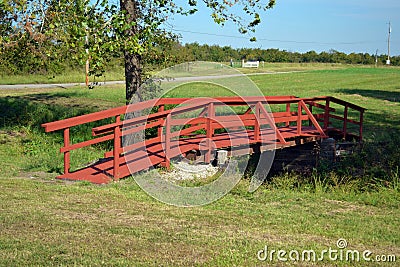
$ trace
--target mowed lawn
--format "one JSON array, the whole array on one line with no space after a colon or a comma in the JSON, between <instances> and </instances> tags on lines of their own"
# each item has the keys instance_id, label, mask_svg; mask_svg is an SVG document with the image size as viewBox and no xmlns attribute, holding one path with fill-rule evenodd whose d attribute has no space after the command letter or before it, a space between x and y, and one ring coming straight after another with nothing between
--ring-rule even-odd
<instances>
[{"instance_id":1,"label":"mowed lawn","mask_svg":"<svg viewBox=\"0 0 400 267\"><path fill-rule=\"evenodd\" d=\"M72 265L107 266L232 266L303 265L346 266L376 266L377 262L330 260L326 254L323 261L280 262L275 255L273 260L260 261L256 255L267 246L269 250L299 251L314 250L319 258L323 250L338 249L336 242L341 238L347 240L347 250L372 251L371 260L379 255L398 261L382 265L395 267L400 261L400 182L397 169L397 183L365 191L353 190L351 184L326 185L317 181L309 186L296 187L293 183L293 174L284 174L265 184L252 194L247 192L249 181L244 179L225 198L206 206L191 208L181 208L165 205L151 198L137 186L132 178L104 186L54 180L56 173L62 170L62 155L57 151L63 142L60 134L44 134L38 125L42 122L117 106L124 103L124 87L96 87L93 91L84 88L52 89L0 90L0 266L68 266ZM367 108L365 119L365 139L382 141L400 133L400 68L341 68L324 70L307 70L295 73L249 76L265 95L285 95L308 96L332 95ZM196 86L170 92L170 96L219 96L225 93L204 85L200 90ZM101 147L93 147L71 155L76 167L102 156Z\"/></svg>"}]
</instances>

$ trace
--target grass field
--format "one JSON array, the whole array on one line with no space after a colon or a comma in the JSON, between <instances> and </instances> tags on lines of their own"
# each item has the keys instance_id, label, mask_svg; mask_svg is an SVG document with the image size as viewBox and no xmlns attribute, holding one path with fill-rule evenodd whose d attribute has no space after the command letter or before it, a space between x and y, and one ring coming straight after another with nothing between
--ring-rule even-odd
<instances>
[{"instance_id":1,"label":"grass field","mask_svg":"<svg viewBox=\"0 0 400 267\"><path fill-rule=\"evenodd\" d=\"M0 84L17 84L60 83L85 83L85 68L83 67L70 70L67 70L59 74L43 75L38 74L24 75L0 75ZM259 68L238 68L241 72L249 74L252 73L277 72L281 72L296 71L329 69L333 70L347 68L349 65L337 64L313 63L267 63ZM91 76L90 82L98 81L96 82L109 81L124 80L124 68L116 65L106 72L104 76L95 78ZM370 68L370 66L360 66L366 68ZM157 73L157 70L153 71Z\"/></svg>"},{"instance_id":2,"label":"grass field","mask_svg":"<svg viewBox=\"0 0 400 267\"><path fill-rule=\"evenodd\" d=\"M124 88L120 86L112 87L96 87L93 91L78 87L68 89L0 90L0 266L68 266L73 265L120 266L243 266L291 265L295 262L266 261L258 261L256 254L266 246L271 250L314 250L319 253L328 248L337 249L336 241L343 237L348 243L347 249L373 252L371 257L396 255L397 263L389 262L383 266L397 266L400 259L400 180L398 167L400 131L400 68L363 68L340 66L290 66L285 68L298 68L301 72L270 75L255 75L250 77L266 95L290 95L305 96L332 95L362 106L368 109L365 119L366 142L385 141L385 145L379 146L364 158L354 158L369 165L369 157L386 165L389 170L383 174L376 172L369 173L365 178L354 179L346 172L328 172L314 173L309 177L289 173L274 177L252 194L247 192L249 181L244 179L225 198L206 206L191 208L178 208L161 204L144 193L131 178L105 186L55 181L56 173L62 171L62 156L58 151L63 139L60 134L44 134L40 127L41 123L117 106L124 103ZM97 146L73 153L72 157L75 168L101 157L104 147ZM216 96L223 93L205 85L200 92L194 87L170 92L170 96ZM347 261L331 261L326 255L325 260L315 264L327 266L349 266ZM73 142L85 137L82 133L89 128L78 128L73 134ZM352 262L353 266L376 266L377 262ZM314 265L313 262L298 262L297 266ZM363 186L369 182L374 186Z\"/></svg>"}]
</instances>

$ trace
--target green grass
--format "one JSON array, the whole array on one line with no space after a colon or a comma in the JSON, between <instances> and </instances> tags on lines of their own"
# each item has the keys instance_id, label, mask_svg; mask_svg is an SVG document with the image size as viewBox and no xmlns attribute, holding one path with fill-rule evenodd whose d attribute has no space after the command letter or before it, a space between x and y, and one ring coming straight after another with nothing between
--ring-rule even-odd
<instances>
[{"instance_id":1,"label":"green grass","mask_svg":"<svg viewBox=\"0 0 400 267\"><path fill-rule=\"evenodd\" d=\"M83 67L72 69L67 69L61 73L45 75L40 74L22 75L0 75L0 84L37 84L42 83L46 84L51 83L85 83L85 68ZM261 64L259 68L236 68L240 71L246 74L256 73L273 72L303 71L316 70L328 70L326 69L334 70L347 68L352 65L343 64L313 63L265 63L263 67ZM124 80L124 71L123 67L117 66L113 66L111 69L107 70L103 76L95 78L91 75L90 82L115 81L120 80ZM371 68L371 66L363 66L361 65L357 68ZM158 72L158 70L153 70L153 72ZM224 64L229 65L229 62Z\"/></svg>"},{"instance_id":2,"label":"green grass","mask_svg":"<svg viewBox=\"0 0 400 267\"><path fill-rule=\"evenodd\" d=\"M261 62L259 68L237 68L242 72L248 74L254 73L271 72L289 72L317 70L328 70L326 69L334 70L348 68L352 66L352 65L332 63L271 63L266 62L263 67ZM364 66L356 66L358 67L367 68L372 67L366 65Z\"/></svg>"},{"instance_id":3,"label":"green grass","mask_svg":"<svg viewBox=\"0 0 400 267\"><path fill-rule=\"evenodd\" d=\"M72 70L67 70L61 73L57 74L41 75L43 74L17 75L0 75L0 84L40 84L63 83L85 83L86 76L85 75L85 68L80 68ZM95 78L94 76L90 76L89 79L90 82L116 81L120 80L124 80L124 72L123 68L115 68L115 69L107 71L104 76Z\"/></svg>"},{"instance_id":4,"label":"green grass","mask_svg":"<svg viewBox=\"0 0 400 267\"><path fill-rule=\"evenodd\" d=\"M160 203L144 193L131 178L105 186L57 181L53 178L62 170L62 156L58 151L62 143L62 133L45 134L40 127L41 123L122 105L124 101L124 88L120 86L109 87L56 89L0 90L0 266L68 266L73 265L114 266L265 266L270 263L257 261L257 252L267 245L270 249L299 250L313 249L319 251L331 247L335 250L338 238L346 238L349 249L370 250L375 254L395 254L400 261L400 182L398 164L399 155L398 142L400 134L400 68L343 68L319 70L320 66L311 71L308 65L305 72L286 74L249 76L265 94L306 96L333 95L369 109L365 117L365 130L367 141L374 140L383 141L390 137L392 142L364 150L364 154L348 160L339 170L313 173L306 177L288 173L272 178L254 193L247 193L249 181L244 179L224 198L207 206L192 208L177 208ZM193 84L170 92L174 96L217 96L229 93L210 85ZM72 155L73 167L78 168L102 156L102 152L110 149L109 144L78 151ZM78 127L71 132L74 142L90 137L90 127ZM359 178L354 178L349 168L365 164L371 172ZM374 168L387 164L389 177L382 177ZM325 261L320 265L333 266L348 266L350 263ZM376 263L359 262L357 266L375 266ZM375 186L363 186L373 181ZM300 266L313 264L300 262ZM394 262L386 266L397 266Z\"/></svg>"},{"instance_id":5,"label":"green grass","mask_svg":"<svg viewBox=\"0 0 400 267\"><path fill-rule=\"evenodd\" d=\"M358 105L368 109L365 120L365 129L367 134L379 134L381 128L387 128L399 130L400 124L400 68L345 68L347 69L329 70L314 70L295 73L268 75L249 75L250 79L258 86L264 95L294 95L299 97L334 96ZM187 96L191 97L212 96L230 96L234 94L225 89L220 89L216 86L210 83L196 83L186 85L179 87L172 91L168 92L167 96L174 97L182 97Z\"/></svg>"},{"instance_id":6,"label":"green grass","mask_svg":"<svg viewBox=\"0 0 400 267\"><path fill-rule=\"evenodd\" d=\"M375 193L353 194L330 192L313 193L308 191L278 189L263 187L254 194L246 193L246 181L242 183L221 200L208 206L186 209L167 206L149 197L130 180L102 187L82 183L68 184L35 178L13 177L0 179L1 194L0 235L0 266L46 265L139 266L157 265L170 266L182 265L187 266L254 266L260 264L256 255L266 244L272 249L298 250L313 249L320 251L329 247L335 248L337 239L344 238L348 241L349 248L361 250L369 249L376 254L399 254L399 194L388 189ZM347 266L346 262L335 262L330 265ZM364 262L357 266L365 266Z\"/></svg>"}]
</instances>

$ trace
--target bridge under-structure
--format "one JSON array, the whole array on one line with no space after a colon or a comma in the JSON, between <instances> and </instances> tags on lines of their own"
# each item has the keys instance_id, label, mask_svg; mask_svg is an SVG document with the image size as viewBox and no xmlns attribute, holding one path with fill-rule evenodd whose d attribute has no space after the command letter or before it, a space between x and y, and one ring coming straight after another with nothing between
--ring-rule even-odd
<instances>
[{"instance_id":1,"label":"bridge under-structure","mask_svg":"<svg viewBox=\"0 0 400 267\"><path fill-rule=\"evenodd\" d=\"M222 149L227 150L230 156L249 154L274 149L280 149L332 137L338 139L362 141L364 108L331 96L304 98L292 96L248 96L244 97L194 98L160 98L43 124L45 132L63 131L64 144L59 151L64 154L64 173L56 178L79 181L87 181L98 184L104 184L156 166L169 167L173 158L186 155L193 151L201 152L202 161L209 163L214 159L215 151ZM104 158L90 165L71 171L71 151L103 142L113 142L113 149L104 153ZM96 126L91 127L91 139L76 143L71 143L71 129L80 125L97 122ZM146 138L129 138L135 134Z\"/></svg>"}]
</instances>

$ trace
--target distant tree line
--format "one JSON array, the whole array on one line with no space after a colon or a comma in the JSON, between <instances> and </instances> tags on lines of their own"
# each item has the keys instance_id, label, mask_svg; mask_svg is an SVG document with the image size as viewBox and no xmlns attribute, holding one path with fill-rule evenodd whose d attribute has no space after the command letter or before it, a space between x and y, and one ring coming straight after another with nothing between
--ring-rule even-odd
<instances>
[{"instance_id":1,"label":"distant tree line","mask_svg":"<svg viewBox=\"0 0 400 267\"><path fill-rule=\"evenodd\" d=\"M353 53L347 54L333 49L328 51L321 52L309 51L304 53L294 52L272 48L267 49L253 48L233 48L229 46L207 45L208 44L201 45L197 43L181 44L178 42L173 42L165 45L163 49L157 48L161 51L154 56L150 56L147 60L150 69L157 69L188 61L202 61L225 62L247 60L288 63L329 63L360 64L371 65L375 64L375 55L367 53ZM49 42L40 38L40 36L35 37L29 36L29 30L26 31L15 45L5 46L0 46L0 75L25 74L56 74L64 71L69 68L83 67L84 61L81 57L78 61L70 52L60 50L57 43ZM107 62L109 68L114 68L119 65L123 67L123 53L114 51L113 59ZM382 54L377 56L379 65L386 65L387 55ZM400 66L400 56L392 56L391 61L392 66Z\"/></svg>"},{"instance_id":2,"label":"distant tree line","mask_svg":"<svg viewBox=\"0 0 400 267\"><path fill-rule=\"evenodd\" d=\"M309 51L305 53L293 52L272 48L268 49L252 48L241 48L235 49L229 46L207 45L201 45L197 43L193 43L182 45L177 43L172 51L178 62L185 61L194 61L198 60L203 61L228 62L231 60L250 60L270 62L297 63L332 63L355 64L375 64L375 56L368 53L352 53L348 54L331 49L331 50L318 53L314 51ZM379 65L386 64L387 55L382 54L377 56ZM391 65L400 66L400 56L391 57Z\"/></svg>"},{"instance_id":3,"label":"distant tree line","mask_svg":"<svg viewBox=\"0 0 400 267\"><path fill-rule=\"evenodd\" d=\"M101 76L108 68L125 67L126 77L136 74L127 84L139 85L142 72L146 72L150 69L158 69L183 62L200 60L205 61L223 62L247 60L256 60L268 62L308 62L366 64L375 64L375 56L367 53L355 53L347 54L334 50L318 53L314 51L303 53L293 52L277 49L267 49L247 48L235 49L229 46L203 45L196 43L180 44L175 33L167 31L161 26L171 14L189 15L197 12L197 1L151 0L122 0L118 1L104 0L91 1L87 0L0 0L0 75L23 74L55 74L63 72L69 68L83 67L86 61L90 58L90 75ZM275 0L258 0L236 1L252 19L247 26L228 11L231 1L215 1L201 0L211 9L214 22L221 24L230 20L237 22L240 33L253 32L255 26L261 22L258 11L269 9L274 6ZM392 65L400 65L400 57L392 57ZM378 64L385 64L386 55L379 55ZM186 3L190 6L178 6L177 2ZM129 92L136 91L131 86Z\"/></svg>"}]
</instances>

